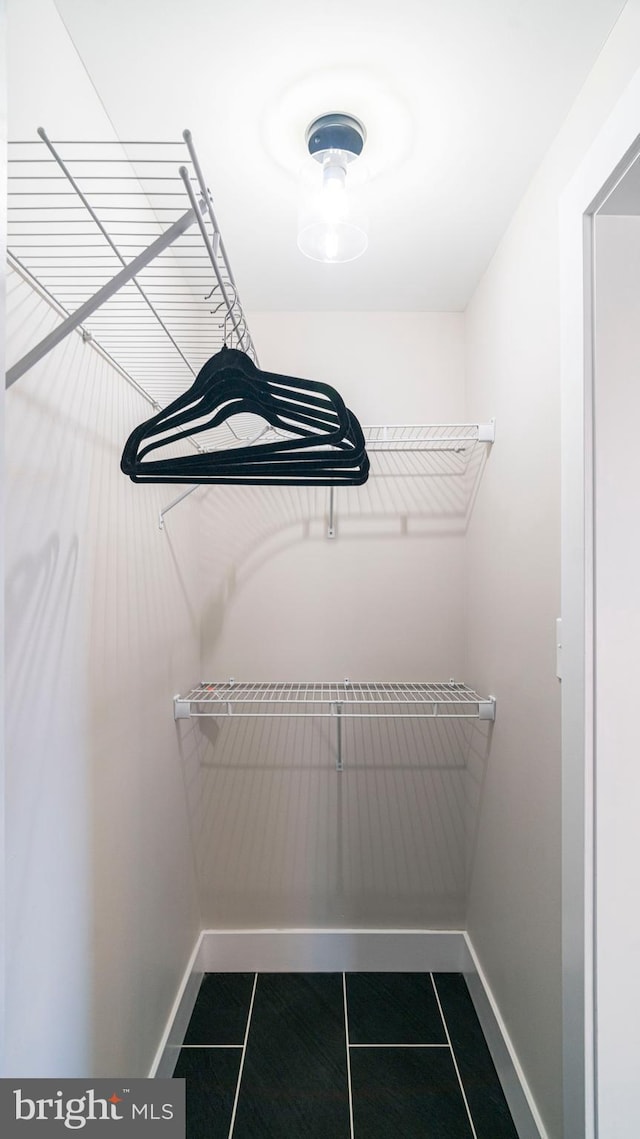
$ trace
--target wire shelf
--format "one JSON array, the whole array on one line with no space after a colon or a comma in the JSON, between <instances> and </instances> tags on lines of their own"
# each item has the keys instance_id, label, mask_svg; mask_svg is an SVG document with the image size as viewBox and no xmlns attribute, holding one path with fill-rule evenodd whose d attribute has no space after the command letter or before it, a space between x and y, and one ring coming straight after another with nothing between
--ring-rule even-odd
<instances>
[{"instance_id":1,"label":"wire shelf","mask_svg":"<svg viewBox=\"0 0 640 1139\"><path fill-rule=\"evenodd\" d=\"M68 315L74 312L190 209L189 185L196 200L203 203L199 165L190 137L178 142L49 142L43 132L38 140L9 142L7 242L10 264ZM165 406L189 388L201 367L223 344L244 349L255 361L256 353L208 193L202 219L208 241L195 223L82 324L83 335L92 338L157 408ZM198 445L207 450L256 436L258 417L237 416L231 429L227 424L198 436Z\"/></svg>"},{"instance_id":2,"label":"wire shelf","mask_svg":"<svg viewBox=\"0 0 640 1139\"><path fill-rule=\"evenodd\" d=\"M469 423L461 424L416 424L394 425L371 425L363 427L367 450L371 452L392 452L405 451L410 453L443 451L457 453L465 452L479 442L494 442L494 423L486 424Z\"/></svg>"},{"instance_id":3,"label":"wire shelf","mask_svg":"<svg viewBox=\"0 0 640 1139\"><path fill-rule=\"evenodd\" d=\"M266 716L289 717L396 717L413 718L422 717L495 719L495 698L482 696L464 684L453 681L442 683L406 682L362 682L347 680L333 682L244 682L231 680L202 683L187 694L174 699L175 718L235 716L250 717Z\"/></svg>"}]
</instances>

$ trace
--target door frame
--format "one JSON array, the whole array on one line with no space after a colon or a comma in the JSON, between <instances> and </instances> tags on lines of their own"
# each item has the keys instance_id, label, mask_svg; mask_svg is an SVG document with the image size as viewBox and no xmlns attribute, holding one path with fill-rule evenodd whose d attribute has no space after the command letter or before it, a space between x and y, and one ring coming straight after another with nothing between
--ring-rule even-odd
<instances>
[{"instance_id":1,"label":"door frame","mask_svg":"<svg viewBox=\"0 0 640 1139\"><path fill-rule=\"evenodd\" d=\"M594 824L596 801L594 734L594 645L593 406L594 328L593 231L595 213L640 152L640 74L639 70L603 127L560 199L560 257L562 448L561 670L562 682L562 865L563 1053L564 1139L597 1139L597 1033L595 931L595 883L596 857Z\"/></svg>"}]
</instances>

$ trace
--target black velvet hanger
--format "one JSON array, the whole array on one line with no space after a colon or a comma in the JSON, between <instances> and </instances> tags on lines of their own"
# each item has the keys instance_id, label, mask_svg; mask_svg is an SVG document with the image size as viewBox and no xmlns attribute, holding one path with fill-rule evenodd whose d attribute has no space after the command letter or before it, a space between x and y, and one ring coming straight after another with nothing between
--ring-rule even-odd
<instances>
[{"instance_id":1,"label":"black velvet hanger","mask_svg":"<svg viewBox=\"0 0 640 1139\"><path fill-rule=\"evenodd\" d=\"M359 485L367 481L369 466L362 429L335 389L322 383L261 371L244 352L224 347L203 366L190 389L133 431L124 447L120 468L135 482L209 483L247 483L253 485ZM151 459L146 457L153 451L218 426L236 414L257 414L284 437L272 441L180 456Z\"/></svg>"}]
</instances>

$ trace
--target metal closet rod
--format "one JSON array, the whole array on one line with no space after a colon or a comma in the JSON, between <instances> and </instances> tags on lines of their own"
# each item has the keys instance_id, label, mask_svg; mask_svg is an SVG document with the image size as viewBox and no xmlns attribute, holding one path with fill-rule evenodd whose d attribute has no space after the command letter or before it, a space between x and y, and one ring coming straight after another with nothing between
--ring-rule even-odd
<instances>
[{"instance_id":1,"label":"metal closet rod","mask_svg":"<svg viewBox=\"0 0 640 1139\"><path fill-rule=\"evenodd\" d=\"M157 411L161 410L161 406L156 398L150 395L138 381L134 379L118 361L86 331L78 327L75 331L106 361L110 364L137 393ZM10 267L60 316L65 318L69 315L67 310L60 303L46 288L41 282L36 279L11 251L7 251L7 260ZM193 444L196 449L203 450L194 440Z\"/></svg>"},{"instance_id":2,"label":"metal closet rod","mask_svg":"<svg viewBox=\"0 0 640 1139\"><path fill-rule=\"evenodd\" d=\"M103 304L139 272L155 257L175 241L195 220L194 209L190 209L150 246L82 305L20 360L7 371L6 386L8 388L80 325L98 308Z\"/></svg>"},{"instance_id":3,"label":"metal closet rod","mask_svg":"<svg viewBox=\"0 0 640 1139\"><path fill-rule=\"evenodd\" d=\"M92 335L80 327L74 330L81 336L84 342L90 345L105 361L109 363L138 394L157 411L161 410L161 405L157 398L153 396L128 372L121 362L115 359ZM46 301L58 315L65 317L69 315L67 311L55 297L49 293L45 286L33 276L30 272L11 252L7 250L7 259L10 266L34 291ZM195 438L187 440L195 450L204 453L204 449Z\"/></svg>"}]
</instances>

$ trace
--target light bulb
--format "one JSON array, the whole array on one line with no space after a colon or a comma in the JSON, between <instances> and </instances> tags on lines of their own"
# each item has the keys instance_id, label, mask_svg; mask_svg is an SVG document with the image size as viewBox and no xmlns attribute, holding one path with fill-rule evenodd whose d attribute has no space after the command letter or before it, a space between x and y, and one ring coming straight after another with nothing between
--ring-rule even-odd
<instances>
[{"instance_id":1,"label":"light bulb","mask_svg":"<svg viewBox=\"0 0 640 1139\"><path fill-rule=\"evenodd\" d=\"M332 161L327 161L323 169L321 199L321 212L328 225L334 225L346 221L348 213L348 205L346 181L347 177L346 167Z\"/></svg>"},{"instance_id":2,"label":"light bulb","mask_svg":"<svg viewBox=\"0 0 640 1139\"><path fill-rule=\"evenodd\" d=\"M352 116L337 113L322 116L311 124L305 135L310 156L301 171L301 183L298 237L298 246L302 253L314 260L336 263L354 260L366 250L368 242L364 198L365 168L359 163L355 175L352 168L362 149L366 135L363 125Z\"/></svg>"},{"instance_id":3,"label":"light bulb","mask_svg":"<svg viewBox=\"0 0 640 1139\"><path fill-rule=\"evenodd\" d=\"M305 255L315 260L336 263L354 260L365 251L368 243L366 220L363 207L363 184L361 179L352 185L352 171L348 169L348 157L340 150L328 150L323 156L322 165L315 159L307 164L302 172L298 246Z\"/></svg>"}]
</instances>

